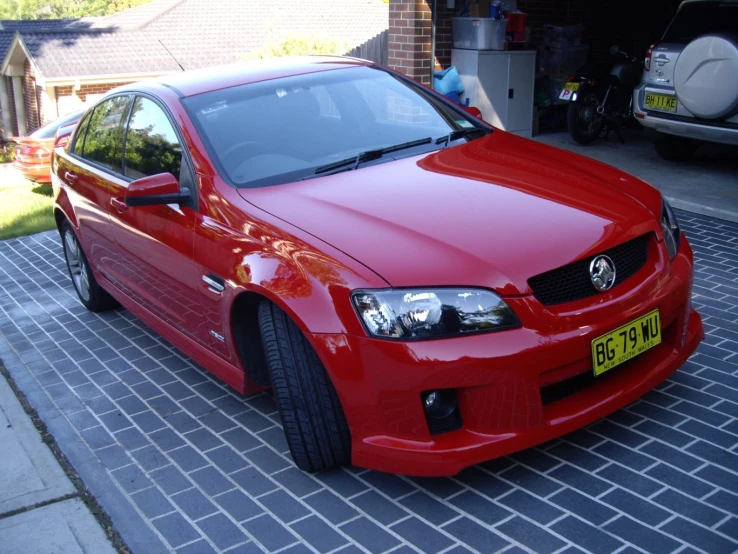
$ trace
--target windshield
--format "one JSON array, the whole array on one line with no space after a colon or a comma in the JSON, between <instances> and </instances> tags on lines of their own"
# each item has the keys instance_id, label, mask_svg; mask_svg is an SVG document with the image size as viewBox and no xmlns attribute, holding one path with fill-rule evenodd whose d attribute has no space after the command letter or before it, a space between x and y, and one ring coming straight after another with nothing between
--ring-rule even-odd
<instances>
[{"instance_id":1,"label":"windshield","mask_svg":"<svg viewBox=\"0 0 738 554\"><path fill-rule=\"evenodd\" d=\"M662 41L667 42L687 43L704 34L721 33L738 33L738 3L714 2L690 2L682 5L666 32Z\"/></svg>"},{"instance_id":2,"label":"windshield","mask_svg":"<svg viewBox=\"0 0 738 554\"><path fill-rule=\"evenodd\" d=\"M489 128L479 120L435 97L432 93L378 68L362 66L272 80L204 93L183 100L221 174L234 185L241 187L265 186L295 181L314 176L317 169L357 155L357 167L362 161L360 154L389 148L388 153L370 157L372 164L445 147L428 138L444 137L455 131L478 128L489 132ZM476 138L480 135L462 133L453 140ZM419 144L393 151L389 147L415 142Z\"/></svg>"},{"instance_id":3,"label":"windshield","mask_svg":"<svg viewBox=\"0 0 738 554\"><path fill-rule=\"evenodd\" d=\"M62 117L38 129L30 135L31 138L42 139L54 138L59 128L76 122L80 117L82 113L81 110Z\"/></svg>"}]
</instances>

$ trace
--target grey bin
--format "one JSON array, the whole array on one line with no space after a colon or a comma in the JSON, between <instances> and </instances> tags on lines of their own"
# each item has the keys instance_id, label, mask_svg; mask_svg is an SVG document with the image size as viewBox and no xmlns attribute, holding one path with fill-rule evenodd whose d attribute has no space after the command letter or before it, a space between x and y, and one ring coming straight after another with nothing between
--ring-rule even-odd
<instances>
[{"instance_id":1,"label":"grey bin","mask_svg":"<svg viewBox=\"0 0 738 554\"><path fill-rule=\"evenodd\" d=\"M474 50L504 50L507 24L507 19L499 20L488 18L454 17L452 20L452 27L453 47L456 48Z\"/></svg>"}]
</instances>

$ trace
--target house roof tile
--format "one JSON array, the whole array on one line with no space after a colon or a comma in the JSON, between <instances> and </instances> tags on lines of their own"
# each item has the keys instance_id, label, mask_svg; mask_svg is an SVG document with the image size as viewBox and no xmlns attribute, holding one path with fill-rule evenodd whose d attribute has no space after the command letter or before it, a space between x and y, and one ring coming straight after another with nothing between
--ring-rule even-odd
<instances>
[{"instance_id":1,"label":"house roof tile","mask_svg":"<svg viewBox=\"0 0 738 554\"><path fill-rule=\"evenodd\" d=\"M46 79L177 71L179 62L186 70L237 61L245 58L283 36L311 34L344 43L348 50L363 43L386 29L388 25L388 6L379 0L315 0L302 4L287 0L154 0L147 4L102 18L87 18L72 20L0 21L0 56L4 57L16 31L20 34L36 65Z\"/></svg>"}]
</instances>

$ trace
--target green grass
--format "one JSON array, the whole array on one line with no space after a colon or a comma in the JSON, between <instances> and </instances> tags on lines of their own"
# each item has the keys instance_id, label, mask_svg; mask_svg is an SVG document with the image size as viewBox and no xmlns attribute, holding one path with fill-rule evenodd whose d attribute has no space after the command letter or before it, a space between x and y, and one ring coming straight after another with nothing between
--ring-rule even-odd
<instances>
[{"instance_id":1,"label":"green grass","mask_svg":"<svg viewBox=\"0 0 738 554\"><path fill-rule=\"evenodd\" d=\"M0 240L17 237L54 229L56 225L54 220L52 190L50 185L38 185L25 181L25 183L13 184L0 183Z\"/></svg>"}]
</instances>

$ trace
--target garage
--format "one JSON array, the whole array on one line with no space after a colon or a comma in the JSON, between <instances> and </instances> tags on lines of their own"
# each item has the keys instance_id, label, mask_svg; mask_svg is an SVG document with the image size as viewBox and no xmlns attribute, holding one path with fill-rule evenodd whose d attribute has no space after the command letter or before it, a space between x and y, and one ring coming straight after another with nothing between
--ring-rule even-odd
<instances>
[{"instance_id":1,"label":"garage","mask_svg":"<svg viewBox=\"0 0 738 554\"><path fill-rule=\"evenodd\" d=\"M682 3L678 0L603 2L591 0L575 0L498 2L485 0L393 0L390 4L389 64L410 76L445 93L439 72L455 67L464 90L457 100L480 108L483 118L497 127L619 167L655 185L679 208L738 222L738 149L738 50L733 33L738 32L738 1L690 1L665 37L664 33ZM630 83L621 72L615 86L608 75L616 64L630 72ZM570 114L571 97L580 105L578 119ZM697 44L695 37L709 35L714 42ZM573 82L582 82L583 90L571 96ZM645 59L649 68L653 57L653 71L642 72ZM582 137L577 128L588 130L592 137ZM633 89L639 102L632 106ZM720 52L705 60L707 52ZM606 117L597 117L599 107Z\"/></svg>"}]
</instances>

